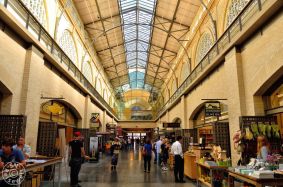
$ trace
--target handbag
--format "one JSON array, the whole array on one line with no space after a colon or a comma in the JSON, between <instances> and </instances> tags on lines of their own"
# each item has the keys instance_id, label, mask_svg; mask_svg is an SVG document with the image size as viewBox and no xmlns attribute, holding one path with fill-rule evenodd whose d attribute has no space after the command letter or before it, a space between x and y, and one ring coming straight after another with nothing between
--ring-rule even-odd
<instances>
[{"instance_id":1,"label":"handbag","mask_svg":"<svg viewBox=\"0 0 283 187\"><path fill-rule=\"evenodd\" d=\"M146 149L144 147L142 150L142 156L146 156Z\"/></svg>"}]
</instances>

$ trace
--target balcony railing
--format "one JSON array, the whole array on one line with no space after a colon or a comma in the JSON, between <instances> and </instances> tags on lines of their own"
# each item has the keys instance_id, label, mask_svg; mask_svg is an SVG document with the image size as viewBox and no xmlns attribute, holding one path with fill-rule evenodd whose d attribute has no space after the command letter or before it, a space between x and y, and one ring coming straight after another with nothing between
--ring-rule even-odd
<instances>
[{"instance_id":1,"label":"balcony railing","mask_svg":"<svg viewBox=\"0 0 283 187\"><path fill-rule=\"evenodd\" d=\"M158 112L157 118L167 110L169 106L182 96L184 91L192 84L207 67L211 63L215 62L216 57L225 50L227 50L229 45L230 45L233 40L243 29L243 28L247 27L247 24L251 17L262 10L262 7L267 0L250 0L240 13L221 36L210 49L200 62L191 73L174 93L170 98Z\"/></svg>"},{"instance_id":2,"label":"balcony railing","mask_svg":"<svg viewBox=\"0 0 283 187\"><path fill-rule=\"evenodd\" d=\"M0 4L3 4L6 9L28 30L30 34L32 34L35 38L37 40L52 54L53 58L60 62L64 69L68 71L71 76L72 76L79 82L96 98L100 101L101 104L105 106L117 119L117 115L115 112L95 89L92 85L70 59L56 42L49 34L46 30L33 15L25 6L20 0L0 0Z\"/></svg>"}]
</instances>

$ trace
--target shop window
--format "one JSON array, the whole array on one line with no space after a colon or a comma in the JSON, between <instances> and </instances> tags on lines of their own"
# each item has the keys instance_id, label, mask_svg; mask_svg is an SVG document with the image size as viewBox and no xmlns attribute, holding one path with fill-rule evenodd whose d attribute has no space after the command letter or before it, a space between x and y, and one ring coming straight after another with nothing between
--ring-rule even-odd
<instances>
[{"instance_id":1,"label":"shop window","mask_svg":"<svg viewBox=\"0 0 283 187\"><path fill-rule=\"evenodd\" d=\"M62 125L72 126L76 126L77 124L78 119L70 108L62 103L55 101L50 101L43 104L42 103L40 114L40 121L44 122L48 121L49 122L55 122Z\"/></svg>"},{"instance_id":2,"label":"shop window","mask_svg":"<svg viewBox=\"0 0 283 187\"><path fill-rule=\"evenodd\" d=\"M46 12L44 4L44 1L42 0L22 0L22 1L25 5L31 12L36 18L40 23L42 26L46 28L47 24L46 23Z\"/></svg>"},{"instance_id":3,"label":"shop window","mask_svg":"<svg viewBox=\"0 0 283 187\"><path fill-rule=\"evenodd\" d=\"M281 84L276 90L272 92L273 93L266 97L265 96L265 101L266 107L264 108L268 109L271 109L281 107L283 107L283 84Z\"/></svg>"},{"instance_id":4,"label":"shop window","mask_svg":"<svg viewBox=\"0 0 283 187\"><path fill-rule=\"evenodd\" d=\"M74 40L70 32L71 31L65 30L62 35L60 39L59 40L59 45L71 60L75 65L77 62L77 54Z\"/></svg>"},{"instance_id":5,"label":"shop window","mask_svg":"<svg viewBox=\"0 0 283 187\"><path fill-rule=\"evenodd\" d=\"M198 64L207 53L212 46L213 44L213 40L210 34L208 33L206 33L202 35L199 41L196 53L196 64Z\"/></svg>"},{"instance_id":6,"label":"shop window","mask_svg":"<svg viewBox=\"0 0 283 187\"><path fill-rule=\"evenodd\" d=\"M227 21L226 28L230 25L243 9L249 1L250 0L232 0L229 7L227 17Z\"/></svg>"}]
</instances>

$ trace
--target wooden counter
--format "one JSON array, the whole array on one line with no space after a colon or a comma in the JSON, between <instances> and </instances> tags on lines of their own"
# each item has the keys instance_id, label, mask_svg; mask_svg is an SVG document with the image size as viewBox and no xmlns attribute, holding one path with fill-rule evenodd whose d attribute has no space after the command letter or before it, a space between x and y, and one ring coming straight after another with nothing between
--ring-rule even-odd
<instances>
[{"instance_id":1,"label":"wooden counter","mask_svg":"<svg viewBox=\"0 0 283 187\"><path fill-rule=\"evenodd\" d=\"M30 158L35 162L31 164L27 164L25 168L25 172L34 171L35 171L46 166L56 165L57 164L59 165L58 178L58 187L62 186L61 185L61 169L62 157L52 157L54 158L48 157L38 157L34 158ZM0 171L0 180L3 180L2 171Z\"/></svg>"},{"instance_id":2,"label":"wooden counter","mask_svg":"<svg viewBox=\"0 0 283 187\"><path fill-rule=\"evenodd\" d=\"M273 186L282 186L283 184L283 178L277 178L263 179L257 178L247 175L232 171L229 171L228 175L229 187L234 187L234 180L237 179L253 185L256 187Z\"/></svg>"},{"instance_id":3,"label":"wooden counter","mask_svg":"<svg viewBox=\"0 0 283 187\"><path fill-rule=\"evenodd\" d=\"M185 153L184 156L184 175L190 178L191 179L196 179L197 175L196 162L196 155L191 153Z\"/></svg>"},{"instance_id":4,"label":"wooden counter","mask_svg":"<svg viewBox=\"0 0 283 187\"><path fill-rule=\"evenodd\" d=\"M225 177L224 173L227 172L227 167L225 166L211 166L197 162L196 164L197 166L197 186L203 186L200 184L204 184L205 186L212 187L215 185L215 180L219 181L219 183L222 183L222 181ZM205 178L209 178L207 180L203 179ZM221 184L217 184L217 186L219 185Z\"/></svg>"}]
</instances>

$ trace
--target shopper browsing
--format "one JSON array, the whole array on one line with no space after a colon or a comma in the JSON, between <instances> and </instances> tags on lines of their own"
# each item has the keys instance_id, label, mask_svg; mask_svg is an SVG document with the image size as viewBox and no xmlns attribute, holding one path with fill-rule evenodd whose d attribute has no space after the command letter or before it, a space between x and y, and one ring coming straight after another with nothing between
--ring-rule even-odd
<instances>
[{"instance_id":1,"label":"shopper browsing","mask_svg":"<svg viewBox=\"0 0 283 187\"><path fill-rule=\"evenodd\" d=\"M74 135L74 139L70 142L69 143L69 153L71 158L70 159L69 165L71 168L70 176L71 182L71 186L74 187L80 187L78 177L81 167L82 162L82 158L84 158L88 161L89 157L85 155L85 151L83 145L80 138L81 134L80 132L75 132Z\"/></svg>"},{"instance_id":2,"label":"shopper browsing","mask_svg":"<svg viewBox=\"0 0 283 187\"><path fill-rule=\"evenodd\" d=\"M17 144L13 146L13 149L16 149L21 150L24 155L25 159L28 159L30 157L31 151L31 147L29 145L25 144L25 139L23 137L19 137L21 138L18 138Z\"/></svg>"},{"instance_id":3,"label":"shopper browsing","mask_svg":"<svg viewBox=\"0 0 283 187\"><path fill-rule=\"evenodd\" d=\"M2 148L0 151L0 170L2 170L8 162L9 163L20 163L24 168L26 165L26 164L23 153L19 150L18 149L14 149L12 148L13 144L13 142L10 138L6 138L2 143ZM4 179L2 182L0 179L0 186L3 187L12 186L14 185L10 185L6 182L7 180L8 182L7 178L5 182Z\"/></svg>"},{"instance_id":4,"label":"shopper browsing","mask_svg":"<svg viewBox=\"0 0 283 187\"><path fill-rule=\"evenodd\" d=\"M145 145L143 146L144 158L144 172L148 172L149 174L151 165L152 149L152 145L150 140L148 139L147 138Z\"/></svg>"},{"instance_id":5,"label":"shopper browsing","mask_svg":"<svg viewBox=\"0 0 283 187\"><path fill-rule=\"evenodd\" d=\"M184 183L185 181L183 180L184 174L184 163L182 147L181 142L183 137L179 136L177 137L177 141L174 142L171 147L171 154L174 154L175 164L174 168L175 182L177 182Z\"/></svg>"},{"instance_id":6,"label":"shopper browsing","mask_svg":"<svg viewBox=\"0 0 283 187\"><path fill-rule=\"evenodd\" d=\"M162 162L161 166L162 164L162 169L163 171L167 171L168 170L167 165L167 161L169 157L169 150L170 144L169 146L168 139L166 138L164 139L163 140L163 144L161 146L162 158Z\"/></svg>"},{"instance_id":7,"label":"shopper browsing","mask_svg":"<svg viewBox=\"0 0 283 187\"><path fill-rule=\"evenodd\" d=\"M270 147L269 143L266 137L262 135L261 135L257 137L257 158L259 159L263 159L261 160L266 161L268 153L269 153Z\"/></svg>"}]
</instances>

